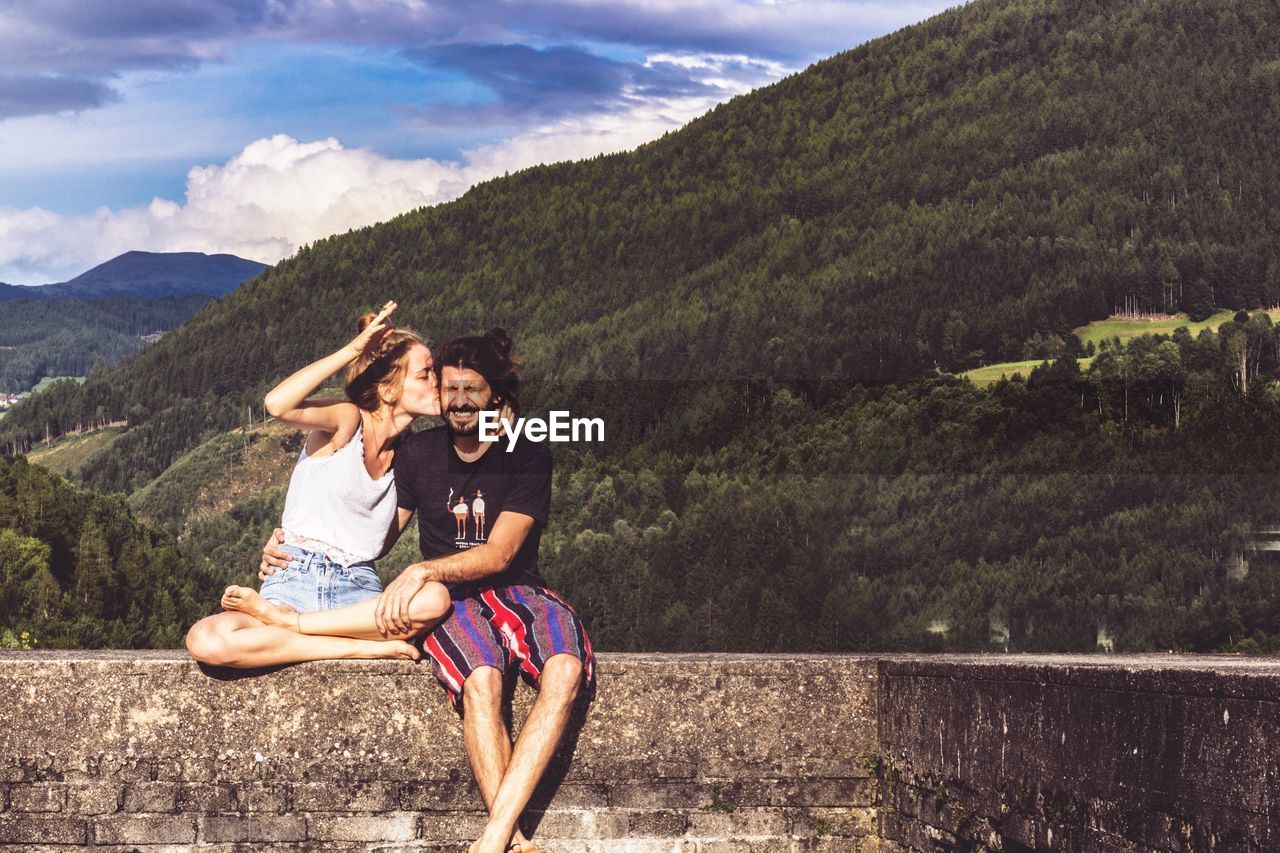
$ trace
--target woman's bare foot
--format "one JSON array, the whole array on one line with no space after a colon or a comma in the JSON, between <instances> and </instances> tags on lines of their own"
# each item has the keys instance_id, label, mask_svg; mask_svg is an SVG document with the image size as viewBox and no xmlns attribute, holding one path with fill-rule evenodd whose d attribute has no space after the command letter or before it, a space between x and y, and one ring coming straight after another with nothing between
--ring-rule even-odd
<instances>
[{"instance_id":1,"label":"woman's bare foot","mask_svg":"<svg viewBox=\"0 0 1280 853\"><path fill-rule=\"evenodd\" d=\"M256 591L250 588L239 586L228 586L220 602L224 610L232 610L245 613L268 625L296 630L297 613L291 608L267 601Z\"/></svg>"},{"instance_id":2,"label":"woman's bare foot","mask_svg":"<svg viewBox=\"0 0 1280 853\"><path fill-rule=\"evenodd\" d=\"M405 659L413 661L420 660L421 652L414 644L401 640L391 640L387 641L354 639L353 653L349 656L356 658L381 659Z\"/></svg>"}]
</instances>

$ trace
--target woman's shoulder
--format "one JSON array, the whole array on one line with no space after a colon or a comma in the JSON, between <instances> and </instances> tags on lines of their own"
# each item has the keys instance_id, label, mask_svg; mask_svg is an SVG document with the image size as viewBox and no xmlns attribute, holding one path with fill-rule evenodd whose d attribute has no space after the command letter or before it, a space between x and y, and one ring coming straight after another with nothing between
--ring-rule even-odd
<instances>
[{"instance_id":1,"label":"woman's shoulder","mask_svg":"<svg viewBox=\"0 0 1280 853\"><path fill-rule=\"evenodd\" d=\"M306 444L308 457L319 455L318 459L323 458L345 448L360 431L362 422L360 410L354 403L342 400L326 401L317 402L328 409L334 418L335 428L331 431L317 428L309 431Z\"/></svg>"}]
</instances>

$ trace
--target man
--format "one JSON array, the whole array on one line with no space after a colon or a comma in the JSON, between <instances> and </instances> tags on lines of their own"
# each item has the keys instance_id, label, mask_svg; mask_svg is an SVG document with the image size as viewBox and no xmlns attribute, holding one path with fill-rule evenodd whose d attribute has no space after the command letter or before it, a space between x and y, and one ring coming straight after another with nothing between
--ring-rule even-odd
<instances>
[{"instance_id":1,"label":"man","mask_svg":"<svg viewBox=\"0 0 1280 853\"><path fill-rule=\"evenodd\" d=\"M583 683L593 678L593 659L587 635L573 610L547 588L537 569L538 545L550 511L551 455L543 444L523 440L507 453L507 439L487 443L479 440L479 413L486 410L518 414L519 363L513 358L511 339L502 328L485 335L448 340L435 360L445 426L411 435L402 441L394 461L399 508L397 537L418 511L422 561L408 566L379 597L375 619L383 632L410 630L410 600L430 580L449 585L454 611L425 640L435 673L461 711L467 753L490 817L483 834L471 847L472 853L501 853L514 846L527 853L536 849L516 828L516 822L566 731L574 701ZM501 713L504 674L515 668L540 691L514 747ZM482 501L483 513L494 520L487 531L460 529L452 502ZM263 554L266 564L287 564L286 556L269 543Z\"/></svg>"}]
</instances>

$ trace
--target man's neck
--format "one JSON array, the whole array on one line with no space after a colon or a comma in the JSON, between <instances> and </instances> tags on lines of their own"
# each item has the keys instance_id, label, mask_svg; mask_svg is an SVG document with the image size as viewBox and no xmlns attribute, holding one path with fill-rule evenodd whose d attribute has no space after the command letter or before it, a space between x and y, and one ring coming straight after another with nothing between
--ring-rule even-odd
<instances>
[{"instance_id":1,"label":"man's neck","mask_svg":"<svg viewBox=\"0 0 1280 853\"><path fill-rule=\"evenodd\" d=\"M477 434L462 435L451 431L451 439L454 450L463 462L476 462L489 448L492 442L481 442Z\"/></svg>"}]
</instances>

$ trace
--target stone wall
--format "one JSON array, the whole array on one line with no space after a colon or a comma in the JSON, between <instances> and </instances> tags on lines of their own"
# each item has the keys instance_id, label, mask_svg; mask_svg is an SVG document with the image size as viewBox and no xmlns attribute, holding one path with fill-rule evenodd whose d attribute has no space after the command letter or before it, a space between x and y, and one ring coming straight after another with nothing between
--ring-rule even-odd
<instances>
[{"instance_id":1,"label":"stone wall","mask_svg":"<svg viewBox=\"0 0 1280 853\"><path fill-rule=\"evenodd\" d=\"M1280 850L1280 662L1196 656L1010 656L895 657L884 661L879 671L879 723L881 744L876 765L884 796L880 833L919 850L967 848L1099 850Z\"/></svg>"},{"instance_id":2,"label":"stone wall","mask_svg":"<svg viewBox=\"0 0 1280 853\"><path fill-rule=\"evenodd\" d=\"M574 732L526 816L526 827L550 851L842 851L900 849L1272 849L1280 847L1280 772L1273 754L1280 738L1280 663L1195 657L883 656L602 655L597 696L580 708ZM462 750L459 722L424 665L378 662L325 662L239 677L204 672L179 653L0 653L0 849L51 850L86 844L106 849L463 850L482 825L483 811ZM529 690L517 688L512 712L517 724L529 707Z\"/></svg>"},{"instance_id":3,"label":"stone wall","mask_svg":"<svg viewBox=\"0 0 1280 853\"><path fill-rule=\"evenodd\" d=\"M426 666L402 662L324 662L228 680L210 677L181 653L4 653L0 658L0 845L28 850L67 844L143 850L150 845L210 845L215 849L464 850L483 824L483 804L469 774L457 718ZM597 696L580 711L575 733L527 814L526 827L551 851L792 850L855 850L874 843L876 781L863 758L876 752L876 662L852 658L604 655L599 662ZM519 686L512 711L517 722L527 710L530 692Z\"/></svg>"}]
</instances>

